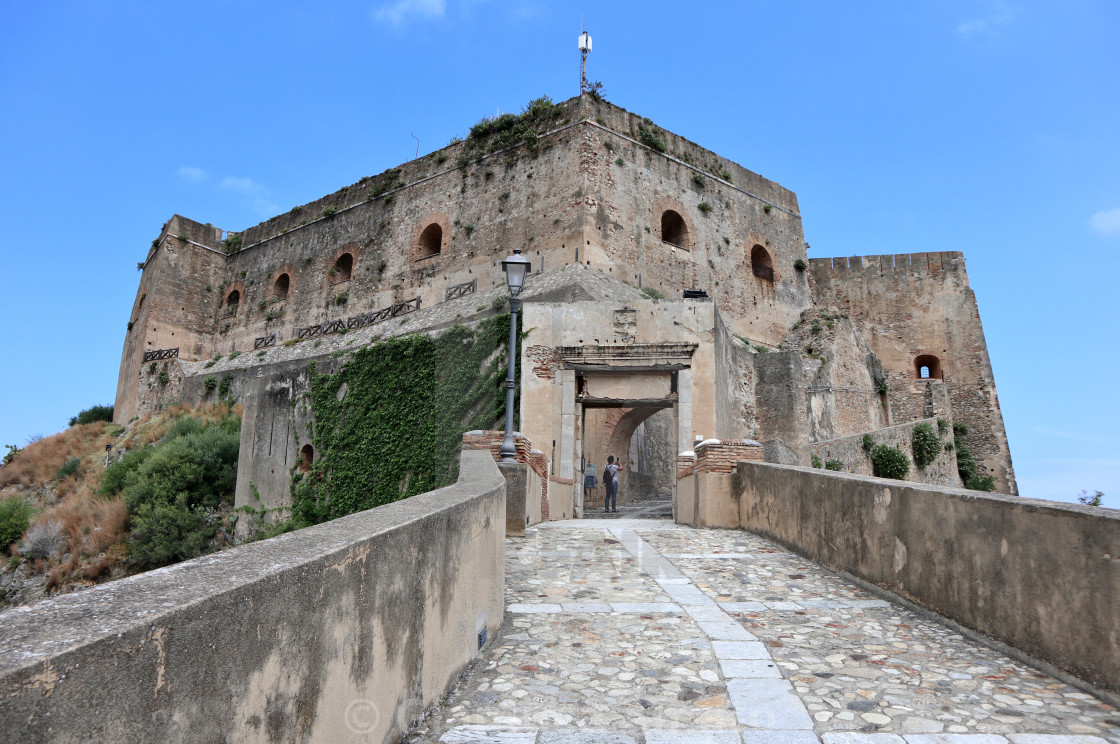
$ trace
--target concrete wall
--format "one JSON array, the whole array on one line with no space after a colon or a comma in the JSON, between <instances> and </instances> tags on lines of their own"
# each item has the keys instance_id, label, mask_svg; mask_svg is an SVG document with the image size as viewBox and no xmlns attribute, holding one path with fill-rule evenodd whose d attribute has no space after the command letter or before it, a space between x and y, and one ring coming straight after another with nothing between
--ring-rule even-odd
<instances>
[{"instance_id":1,"label":"concrete wall","mask_svg":"<svg viewBox=\"0 0 1120 744\"><path fill-rule=\"evenodd\" d=\"M503 616L504 483L488 452L463 452L460 481L452 486L266 541L250 544L4 613L0 618L0 714L6 742L138 741L166 742L395 741L478 652L480 630L493 637Z\"/></svg>"},{"instance_id":2,"label":"concrete wall","mask_svg":"<svg viewBox=\"0 0 1120 744\"><path fill-rule=\"evenodd\" d=\"M1056 503L801 468L742 461L730 477L739 499L741 528L766 536L829 568L846 571L899 594L1112 692L1120 692L1120 511Z\"/></svg>"}]
</instances>

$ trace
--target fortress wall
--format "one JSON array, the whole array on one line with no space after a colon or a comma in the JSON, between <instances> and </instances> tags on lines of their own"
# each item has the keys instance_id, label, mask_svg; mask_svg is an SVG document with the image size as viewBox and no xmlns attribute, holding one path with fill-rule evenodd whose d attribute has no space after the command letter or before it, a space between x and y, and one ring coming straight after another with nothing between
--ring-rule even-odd
<instances>
[{"instance_id":1,"label":"fortress wall","mask_svg":"<svg viewBox=\"0 0 1120 744\"><path fill-rule=\"evenodd\" d=\"M682 289L703 288L719 304L734 332L775 345L810 302L806 274L794 270L794 261L806 258L806 247L794 194L670 133L658 130L669 148L663 155L636 141L640 119L617 109L600 107L591 110L609 114L600 125L586 127L581 135L581 166L585 168L588 197L586 240L600 251L616 276L632 284L656 288L670 297L679 297ZM677 247L663 241L661 218L666 209L680 213L687 227L686 245ZM750 251L758 244L770 254L775 277L772 282L753 275ZM732 184L720 180L725 172L731 175ZM712 207L706 212L700 209L701 203Z\"/></svg>"},{"instance_id":2,"label":"fortress wall","mask_svg":"<svg viewBox=\"0 0 1120 744\"><path fill-rule=\"evenodd\" d=\"M252 347L252 339L276 332L280 341L297 336L297 328L373 311L420 295L422 308L444 302L448 286L475 281L479 291L506 284L500 263L516 247L523 247L535 268L558 266L573 259L580 226L572 195L579 190L571 149L564 144L571 131L556 135L552 146L542 143L540 155L496 156L403 188L387 205L382 198L314 222L230 256L225 279L227 287L242 281L246 299L229 329L217 318L215 353ZM442 253L428 258L416 257L421 230L435 221L443 227ZM288 299L276 301L273 291L274 278L284 270L292 278ZM331 272L337 259L344 251L355 257L350 280ZM405 166L401 179L414 178L415 162ZM270 311L281 316L271 322L265 315Z\"/></svg>"},{"instance_id":3,"label":"fortress wall","mask_svg":"<svg viewBox=\"0 0 1120 744\"><path fill-rule=\"evenodd\" d=\"M798 203L795 193L770 180L679 135L664 129L638 115L606 101L596 102L588 95L579 100L581 105L580 117L635 140L640 140L640 126L644 124L654 129L666 145L666 154L716 177L724 171L731 173L731 182L740 189L768 202L781 209L800 215Z\"/></svg>"},{"instance_id":4,"label":"fortress wall","mask_svg":"<svg viewBox=\"0 0 1120 744\"><path fill-rule=\"evenodd\" d=\"M846 571L1011 646L1113 694L1120 693L1120 642L1120 513L1116 510L1019 498L849 474L742 461L732 475L732 492L739 500L741 528L765 536L832 570Z\"/></svg>"},{"instance_id":5,"label":"fortress wall","mask_svg":"<svg viewBox=\"0 0 1120 744\"><path fill-rule=\"evenodd\" d=\"M953 419L970 427L966 440L976 459L995 479L997 492L1017 494L1014 474L988 353L974 293L969 286L962 253L944 252L809 260L814 296L819 307L848 312L870 347L880 359L890 387L889 396L895 423L904 423L903 416L916 416L924 407L924 384L916 381L915 359L920 355L935 355L940 361L941 372L949 393ZM919 407L914 396L922 397L923 405Z\"/></svg>"},{"instance_id":6,"label":"fortress wall","mask_svg":"<svg viewBox=\"0 0 1120 744\"><path fill-rule=\"evenodd\" d=\"M444 690L500 626L504 608L505 483L488 451L464 452L458 484L313 527L116 581L5 613L0 649L0 715L8 743L92 741L309 741L395 742Z\"/></svg>"},{"instance_id":7,"label":"fortress wall","mask_svg":"<svg viewBox=\"0 0 1120 744\"><path fill-rule=\"evenodd\" d=\"M124 423L140 413L140 398L149 397L145 391L151 375L143 361L143 352L178 347L180 358L194 358L207 354L211 344L212 322L210 316L210 303L217 294L226 257L216 251L220 244L220 230L175 215L163 228L155 245L149 250L129 320L129 326L123 347L114 411L115 422Z\"/></svg>"}]
</instances>

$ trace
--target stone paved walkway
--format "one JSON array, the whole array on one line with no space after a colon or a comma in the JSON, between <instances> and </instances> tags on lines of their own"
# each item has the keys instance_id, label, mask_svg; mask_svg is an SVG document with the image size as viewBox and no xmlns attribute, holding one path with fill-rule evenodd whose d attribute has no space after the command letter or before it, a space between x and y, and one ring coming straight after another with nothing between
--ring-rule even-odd
<instances>
[{"instance_id":1,"label":"stone paved walkway","mask_svg":"<svg viewBox=\"0 0 1120 744\"><path fill-rule=\"evenodd\" d=\"M946 627L869 594L849 582L765 540L743 532L689 529L660 520L588 520L544 523L523 538L507 540L507 616L502 632L447 704L426 721L410 742L533 744L755 744L1107 744L1120 744L1120 713L1091 696L962 637Z\"/></svg>"}]
</instances>

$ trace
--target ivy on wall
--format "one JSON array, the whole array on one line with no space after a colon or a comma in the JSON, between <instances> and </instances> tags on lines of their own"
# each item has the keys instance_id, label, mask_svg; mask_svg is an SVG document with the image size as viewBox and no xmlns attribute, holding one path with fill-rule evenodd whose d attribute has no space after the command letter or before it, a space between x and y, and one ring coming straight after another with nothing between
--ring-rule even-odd
<instances>
[{"instance_id":1,"label":"ivy on wall","mask_svg":"<svg viewBox=\"0 0 1120 744\"><path fill-rule=\"evenodd\" d=\"M306 526L389 503L451 484L457 480L462 433L504 426L509 313L486 318L473 329L456 325L435 338L417 333L357 349L335 374L322 374L310 367L310 391L304 395L313 418L311 437L316 457L308 473L292 472L291 528ZM520 380L520 350L515 373Z\"/></svg>"}]
</instances>

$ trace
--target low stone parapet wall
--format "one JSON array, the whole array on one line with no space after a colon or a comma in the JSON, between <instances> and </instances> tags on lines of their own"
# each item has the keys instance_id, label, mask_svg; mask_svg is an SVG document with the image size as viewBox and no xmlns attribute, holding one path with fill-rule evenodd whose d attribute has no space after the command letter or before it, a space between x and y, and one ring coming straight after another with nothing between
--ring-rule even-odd
<instances>
[{"instance_id":1,"label":"low stone parapet wall","mask_svg":"<svg viewBox=\"0 0 1120 744\"><path fill-rule=\"evenodd\" d=\"M500 626L504 609L504 482L488 452L463 452L459 481L451 486L258 543L253 543L0 614L0 718L6 743L93 741L203 742L208 741L394 742L433 703Z\"/></svg>"},{"instance_id":2,"label":"low stone parapet wall","mask_svg":"<svg viewBox=\"0 0 1120 744\"><path fill-rule=\"evenodd\" d=\"M694 451L680 453L677 457L677 485L674 507L674 518L676 522L697 527L712 527L735 528L739 525L738 495L733 491L728 476L740 461L762 461L764 457L763 446L752 440L720 440L712 439L698 443Z\"/></svg>"},{"instance_id":3,"label":"low stone parapet wall","mask_svg":"<svg viewBox=\"0 0 1120 744\"><path fill-rule=\"evenodd\" d=\"M829 568L844 571L896 593L1112 693L1120 693L1120 511L758 462L741 462L727 479L738 500L741 527L776 541Z\"/></svg>"}]
</instances>

